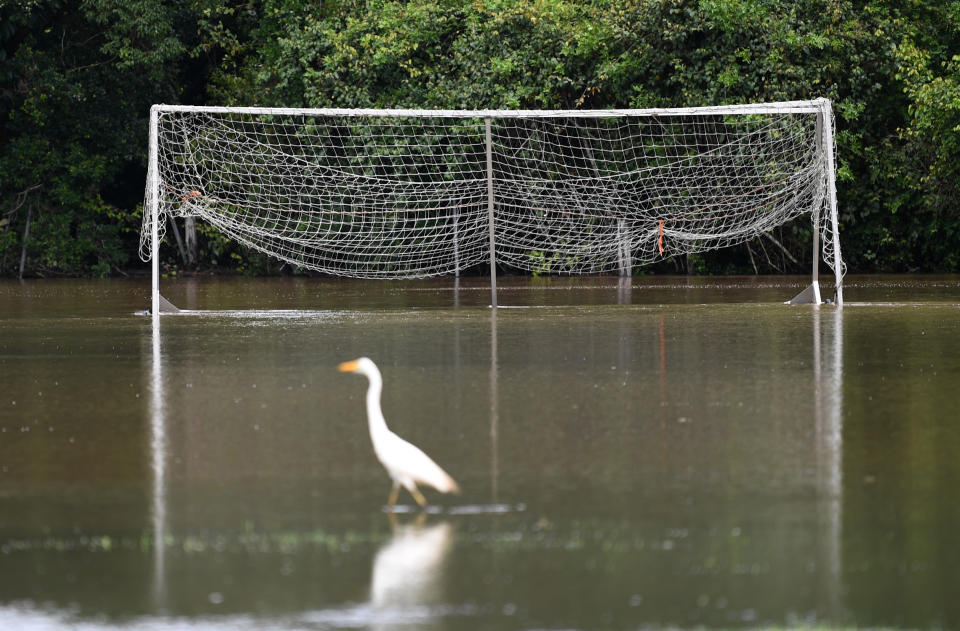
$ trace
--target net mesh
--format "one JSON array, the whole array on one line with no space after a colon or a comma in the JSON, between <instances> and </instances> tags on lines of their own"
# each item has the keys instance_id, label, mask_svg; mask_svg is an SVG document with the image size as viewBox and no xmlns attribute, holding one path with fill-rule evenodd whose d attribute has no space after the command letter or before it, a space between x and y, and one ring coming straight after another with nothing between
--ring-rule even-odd
<instances>
[{"instance_id":1,"label":"net mesh","mask_svg":"<svg viewBox=\"0 0 960 631\"><path fill-rule=\"evenodd\" d=\"M488 170L485 116L450 113L441 115L263 113L177 110L159 112L157 169L160 233L166 216L197 216L239 242L302 268L330 274L366 278L420 277L447 274L489 262L491 226L497 264L531 272L569 274L610 273L673 256L730 246L752 238L808 212L820 228L824 260L835 269L842 265L827 215L828 167L816 114L805 112L613 115L593 116L515 114L489 117L491 163ZM145 211L140 256L149 260L151 215ZM492 184L493 214L489 213L488 177ZM154 202L148 177L147 208Z\"/></svg>"}]
</instances>

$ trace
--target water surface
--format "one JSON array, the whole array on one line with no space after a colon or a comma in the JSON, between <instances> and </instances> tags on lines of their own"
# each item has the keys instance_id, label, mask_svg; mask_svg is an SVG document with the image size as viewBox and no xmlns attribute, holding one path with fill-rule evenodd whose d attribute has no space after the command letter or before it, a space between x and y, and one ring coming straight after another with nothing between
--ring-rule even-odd
<instances>
[{"instance_id":1,"label":"water surface","mask_svg":"<svg viewBox=\"0 0 960 631\"><path fill-rule=\"evenodd\" d=\"M502 279L495 313L483 278L398 283L307 279L213 279L164 281L164 295L193 313L153 318L135 315L148 305L149 282L135 281L0 282L0 628L425 629L623 629L677 627L847 626L948 629L960 625L955 569L960 565L960 423L960 277L848 277L845 309L780 304L802 288L804 279L760 278ZM405 494L398 515L383 511L391 483L371 452L363 407L365 379L336 372L337 362L363 355L376 360L385 376L383 408L392 429L421 446L457 479L465 493L446 497L427 490L434 509L421 516Z\"/></svg>"}]
</instances>

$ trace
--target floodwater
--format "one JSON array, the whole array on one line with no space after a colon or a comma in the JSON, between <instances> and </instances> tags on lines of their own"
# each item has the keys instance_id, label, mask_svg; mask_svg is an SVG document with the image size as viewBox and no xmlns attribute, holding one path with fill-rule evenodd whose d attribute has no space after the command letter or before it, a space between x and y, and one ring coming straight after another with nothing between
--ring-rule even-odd
<instances>
[{"instance_id":1,"label":"floodwater","mask_svg":"<svg viewBox=\"0 0 960 631\"><path fill-rule=\"evenodd\" d=\"M164 295L190 312L153 318L135 313L149 305L149 280L0 282L0 629L615 629L804 627L957 628L960 624L960 277L848 277L843 308L781 305L803 287L801 278L642 278L618 279L502 279L495 313L483 279L395 282L289 279L212 279L163 281ZM432 509L421 514L405 491L395 514L384 510L391 485L370 447L363 404L366 380L336 371L338 362L365 355L378 361L384 376L383 408L392 429L422 447L461 484L463 494L448 497L426 489Z\"/></svg>"}]
</instances>

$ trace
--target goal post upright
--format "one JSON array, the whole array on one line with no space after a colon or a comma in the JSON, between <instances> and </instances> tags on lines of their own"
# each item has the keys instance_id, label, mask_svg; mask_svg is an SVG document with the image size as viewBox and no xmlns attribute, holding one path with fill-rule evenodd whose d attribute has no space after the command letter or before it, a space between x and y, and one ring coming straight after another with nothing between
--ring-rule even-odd
<instances>
[{"instance_id":1,"label":"goal post upright","mask_svg":"<svg viewBox=\"0 0 960 631\"><path fill-rule=\"evenodd\" d=\"M836 186L835 158L834 151L835 143L834 138L832 104L827 98L820 99L822 108L820 116L822 120L823 130L822 138L826 165L827 201L831 226L832 249L833 253L835 278L835 301L838 308L843 306L842 286L843 270L839 238L839 225Z\"/></svg>"},{"instance_id":2,"label":"goal post upright","mask_svg":"<svg viewBox=\"0 0 960 631\"><path fill-rule=\"evenodd\" d=\"M158 147L159 106L153 105L150 111L148 171L149 177L149 209L144 209L144 212L150 211L150 224L151 228L150 243L151 273L151 314L156 317L160 312L159 273L159 208L160 200L159 196Z\"/></svg>"},{"instance_id":3,"label":"goal post upright","mask_svg":"<svg viewBox=\"0 0 960 631\"><path fill-rule=\"evenodd\" d=\"M497 309L496 269L495 211L493 172L491 117L484 117L485 131L486 160L487 198L489 233L490 280L491 298L491 307Z\"/></svg>"},{"instance_id":4,"label":"goal post upright","mask_svg":"<svg viewBox=\"0 0 960 631\"><path fill-rule=\"evenodd\" d=\"M822 299L819 284L819 265L821 256L820 241L820 229L821 213L814 210L812 220L813 225L812 234L812 273L810 286L791 301L792 303L809 302L815 304L822 304ZM815 140L818 152L824 154L824 112L822 108L817 114L816 121Z\"/></svg>"}]
</instances>

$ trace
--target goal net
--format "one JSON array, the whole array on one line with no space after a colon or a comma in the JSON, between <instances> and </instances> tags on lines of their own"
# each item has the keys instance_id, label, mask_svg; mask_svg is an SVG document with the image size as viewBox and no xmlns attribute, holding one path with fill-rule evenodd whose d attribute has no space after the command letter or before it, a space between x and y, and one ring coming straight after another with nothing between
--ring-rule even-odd
<instances>
[{"instance_id":1,"label":"goal net","mask_svg":"<svg viewBox=\"0 0 960 631\"><path fill-rule=\"evenodd\" d=\"M140 256L150 261L164 232L165 217L197 216L230 238L305 270L362 278L407 278L450 274L482 264L550 274L628 274L631 268L665 258L730 246L754 238L801 215L810 215L815 230L814 263L820 258L835 271L838 287L844 271L839 249L834 182L832 115L829 100L682 109L571 111L459 111L292 109L153 106L151 152Z\"/></svg>"}]
</instances>

